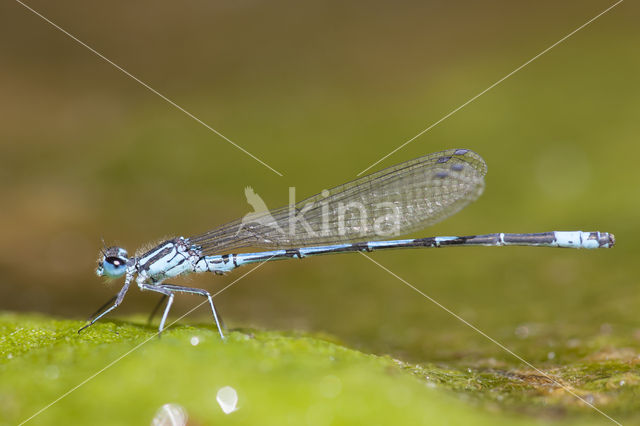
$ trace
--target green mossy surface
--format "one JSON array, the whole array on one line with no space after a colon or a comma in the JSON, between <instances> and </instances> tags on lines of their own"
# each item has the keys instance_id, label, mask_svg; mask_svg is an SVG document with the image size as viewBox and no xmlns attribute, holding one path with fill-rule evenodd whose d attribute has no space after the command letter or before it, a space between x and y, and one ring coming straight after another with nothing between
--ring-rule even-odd
<instances>
[{"instance_id":1,"label":"green mossy surface","mask_svg":"<svg viewBox=\"0 0 640 426\"><path fill-rule=\"evenodd\" d=\"M390 357L367 354L345 347L326 336L242 329L229 331L227 341L221 342L212 326L179 324L168 329L160 339L155 337L155 329L138 321L103 321L78 335L77 329L84 323L41 316L4 313L0 317L0 408L2 424L19 424L58 399L62 398L30 420L28 424L149 424L160 407L167 403L179 404L189 413L189 424L309 424L314 425L371 424L522 424L555 421L565 424L606 424L611 422L547 378L532 370L507 368L484 359L475 369L440 365L412 365ZM588 342L590 356L584 356L569 364L545 369L553 378L622 423L638 421L639 357L632 348L614 349L613 342L600 338L598 342ZM225 415L216 401L217 390L231 385L239 394L238 411ZM199 344L192 345L192 337L198 337Z\"/></svg>"},{"instance_id":2,"label":"green mossy surface","mask_svg":"<svg viewBox=\"0 0 640 426\"><path fill-rule=\"evenodd\" d=\"M0 424L19 424L72 389L76 389L26 424L148 424L163 403L179 403L189 413L191 425L252 424L487 424L506 423L613 424L607 419L485 337L491 337L623 424L640 424L639 372L640 240L638 183L640 179L640 72L638 2L627 1L599 16L612 2L501 2L388 2L300 1L158 2L27 2L38 11L283 175L279 176L135 82L15 2L0 3L3 36L0 40L0 230L0 310L21 314L0 313ZM195 236L254 211L243 192L249 185L272 210L288 204L294 188L296 201L356 178L358 173L393 151L370 172L448 148L470 148L489 164L483 197L446 221L402 238L559 230L607 231L616 234L616 248L596 251L476 247L378 252L369 255L392 274L359 255L330 256L270 263L253 272L246 268L224 277L198 273L171 283L210 290L231 330L227 343L220 342L205 309L172 327L160 341L140 315L150 311L158 296L131 289L118 310L79 336L80 319L121 290L122 280L105 283L94 274L102 244L123 246L131 255L171 236ZM214 397L222 386L233 386L239 393L239 411L224 416ZM171 312L175 318L202 301L198 296L179 295ZM408 144L404 143L427 127L429 131Z\"/></svg>"}]
</instances>

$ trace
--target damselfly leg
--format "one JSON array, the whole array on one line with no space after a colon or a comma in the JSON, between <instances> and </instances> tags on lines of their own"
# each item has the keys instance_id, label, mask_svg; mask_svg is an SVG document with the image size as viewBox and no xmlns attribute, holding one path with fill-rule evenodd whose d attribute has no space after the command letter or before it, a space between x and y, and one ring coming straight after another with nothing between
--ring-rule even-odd
<instances>
[{"instance_id":1,"label":"damselfly leg","mask_svg":"<svg viewBox=\"0 0 640 426\"><path fill-rule=\"evenodd\" d=\"M158 311L160 307L164 302L166 300L167 296L163 294L158 302L153 309L148 318L147 323L149 325L152 323L153 319Z\"/></svg>"}]
</instances>

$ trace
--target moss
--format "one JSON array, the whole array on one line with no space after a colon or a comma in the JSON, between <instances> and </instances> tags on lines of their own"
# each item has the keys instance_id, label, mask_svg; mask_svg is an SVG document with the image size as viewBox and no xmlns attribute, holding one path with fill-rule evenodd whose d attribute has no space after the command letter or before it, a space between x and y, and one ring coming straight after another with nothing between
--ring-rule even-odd
<instances>
[{"instance_id":1,"label":"moss","mask_svg":"<svg viewBox=\"0 0 640 426\"><path fill-rule=\"evenodd\" d=\"M347 348L325 336L241 329L230 331L225 342L221 341L212 326L178 325L167 330L161 339L155 337L155 328L124 321L103 321L78 335L81 322L7 313L0 315L0 409L3 424L15 424L25 420L67 392L72 391L34 418L32 424L88 424L149 424L157 410L165 403L178 403L188 412L191 424L335 424L526 424L543 419L562 420L567 423L582 422L606 423L606 419L594 412L544 376L532 371L486 367L460 368L437 365L412 365L389 357L367 354ZM601 354L590 361L548 370L556 379L601 408L629 419L640 380L635 353L628 350L619 353L609 350L607 357ZM232 386L239 394L239 410L225 416L216 401L216 391L225 386Z\"/></svg>"}]
</instances>

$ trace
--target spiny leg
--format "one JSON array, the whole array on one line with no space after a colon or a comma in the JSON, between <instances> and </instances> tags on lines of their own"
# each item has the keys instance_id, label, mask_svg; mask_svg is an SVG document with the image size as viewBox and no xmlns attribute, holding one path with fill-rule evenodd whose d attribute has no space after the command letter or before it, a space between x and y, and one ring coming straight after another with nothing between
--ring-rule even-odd
<instances>
[{"instance_id":1,"label":"spiny leg","mask_svg":"<svg viewBox=\"0 0 640 426\"><path fill-rule=\"evenodd\" d=\"M145 290L152 291L160 293L169 298L162 317L159 327L158 335L161 336L169 312L173 302L174 296L173 292L170 289L164 288L166 286L158 285L146 284L142 284L140 289Z\"/></svg>"},{"instance_id":2,"label":"spiny leg","mask_svg":"<svg viewBox=\"0 0 640 426\"><path fill-rule=\"evenodd\" d=\"M163 294L158 302L152 311L148 319L147 324L149 325L151 324L154 317L158 310L165 300L166 300L167 296L166 294Z\"/></svg>"},{"instance_id":3,"label":"spiny leg","mask_svg":"<svg viewBox=\"0 0 640 426\"><path fill-rule=\"evenodd\" d=\"M113 303L117 298L117 294L113 296L110 299L102 305L95 311L89 316L87 320L90 321L92 320L102 312L105 308Z\"/></svg>"},{"instance_id":4,"label":"spiny leg","mask_svg":"<svg viewBox=\"0 0 640 426\"><path fill-rule=\"evenodd\" d=\"M169 284L163 284L160 286L173 291L194 294L200 295L208 299L213 316L220 335L222 339L226 339L223 332L224 325L222 319L218 316L212 297L209 292L203 289L187 287Z\"/></svg>"},{"instance_id":5,"label":"spiny leg","mask_svg":"<svg viewBox=\"0 0 640 426\"><path fill-rule=\"evenodd\" d=\"M165 308L159 327L159 333L158 335L160 336L164 328L165 323L170 309L173 302L174 297L173 293L170 293L168 297L169 297L169 299Z\"/></svg>"},{"instance_id":6,"label":"spiny leg","mask_svg":"<svg viewBox=\"0 0 640 426\"><path fill-rule=\"evenodd\" d=\"M112 306L102 312L102 313L95 315L93 319L87 324L79 329L78 332L79 333L86 328L92 325L101 318L119 306L123 299L127 291L132 280L133 276L127 275L123 286L119 292L115 297L115 301ZM98 312L102 310L105 306L112 302L114 298L111 298L109 302L99 309Z\"/></svg>"}]
</instances>

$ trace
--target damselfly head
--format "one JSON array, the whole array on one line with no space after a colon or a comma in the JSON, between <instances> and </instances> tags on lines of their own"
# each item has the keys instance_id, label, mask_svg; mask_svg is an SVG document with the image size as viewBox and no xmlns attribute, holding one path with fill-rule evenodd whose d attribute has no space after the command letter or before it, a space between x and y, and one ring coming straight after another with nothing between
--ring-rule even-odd
<instances>
[{"instance_id":1,"label":"damselfly head","mask_svg":"<svg viewBox=\"0 0 640 426\"><path fill-rule=\"evenodd\" d=\"M99 276L105 276L109 278L118 278L125 274L127 267L128 257L128 253L124 248L114 246L102 250L102 254L98 262L98 267L95 272Z\"/></svg>"}]
</instances>

